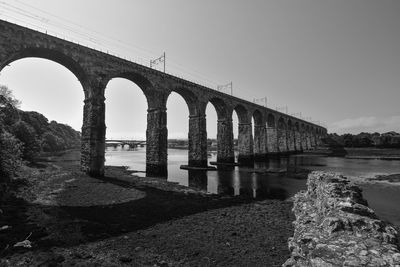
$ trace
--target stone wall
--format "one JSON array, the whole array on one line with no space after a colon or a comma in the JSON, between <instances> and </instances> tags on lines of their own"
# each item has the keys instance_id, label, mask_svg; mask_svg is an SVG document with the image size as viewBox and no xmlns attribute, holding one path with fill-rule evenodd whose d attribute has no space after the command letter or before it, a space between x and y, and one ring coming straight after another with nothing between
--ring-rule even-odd
<instances>
[{"instance_id":1,"label":"stone wall","mask_svg":"<svg viewBox=\"0 0 400 267\"><path fill-rule=\"evenodd\" d=\"M346 178L335 173L314 172L309 175L307 183L308 187L307 191L298 193L294 198L294 205L293 210L296 216L294 236L288 240L291 256L282 266L400 266L400 256L399 249L396 244L398 234L392 226L378 219L373 210L368 207L366 201L362 198L361 190Z\"/></svg>"}]
</instances>

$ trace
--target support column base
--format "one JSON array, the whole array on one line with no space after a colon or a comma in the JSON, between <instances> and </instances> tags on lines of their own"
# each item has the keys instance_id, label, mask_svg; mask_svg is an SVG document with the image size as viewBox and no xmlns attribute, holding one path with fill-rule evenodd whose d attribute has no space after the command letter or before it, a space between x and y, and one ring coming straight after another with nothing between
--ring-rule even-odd
<instances>
[{"instance_id":1,"label":"support column base","mask_svg":"<svg viewBox=\"0 0 400 267\"><path fill-rule=\"evenodd\" d=\"M238 158L238 162L240 165L247 166L253 166L254 164L254 159L253 155L247 155L249 156L243 155L239 155Z\"/></svg>"},{"instance_id":2,"label":"support column base","mask_svg":"<svg viewBox=\"0 0 400 267\"><path fill-rule=\"evenodd\" d=\"M206 160L189 160L188 162L188 166L191 167L198 167L202 168L203 167L207 167L208 165L208 161Z\"/></svg>"},{"instance_id":3,"label":"support column base","mask_svg":"<svg viewBox=\"0 0 400 267\"><path fill-rule=\"evenodd\" d=\"M146 176L151 177L167 177L168 173L167 165L162 164L153 164L147 163L146 166Z\"/></svg>"},{"instance_id":4,"label":"support column base","mask_svg":"<svg viewBox=\"0 0 400 267\"><path fill-rule=\"evenodd\" d=\"M81 170L84 172L89 176L92 177L104 177L104 171L100 171L96 170L95 171L85 170Z\"/></svg>"},{"instance_id":5,"label":"support column base","mask_svg":"<svg viewBox=\"0 0 400 267\"><path fill-rule=\"evenodd\" d=\"M217 162L215 163L222 164L226 164L224 163L231 164L235 164L235 160L234 157L228 157L226 158L217 158Z\"/></svg>"},{"instance_id":6,"label":"support column base","mask_svg":"<svg viewBox=\"0 0 400 267\"><path fill-rule=\"evenodd\" d=\"M192 171L210 171L215 170L218 168L211 166L199 167L187 165L182 165L181 164L180 169Z\"/></svg>"},{"instance_id":7,"label":"support column base","mask_svg":"<svg viewBox=\"0 0 400 267\"><path fill-rule=\"evenodd\" d=\"M254 161L265 161L263 160L267 159L267 154L255 154L254 157Z\"/></svg>"}]
</instances>

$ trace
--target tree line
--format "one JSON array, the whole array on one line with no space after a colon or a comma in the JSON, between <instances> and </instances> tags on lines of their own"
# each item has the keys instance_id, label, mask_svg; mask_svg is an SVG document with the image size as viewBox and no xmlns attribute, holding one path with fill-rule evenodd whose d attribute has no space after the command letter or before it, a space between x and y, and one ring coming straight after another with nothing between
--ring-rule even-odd
<instances>
[{"instance_id":1,"label":"tree line","mask_svg":"<svg viewBox=\"0 0 400 267\"><path fill-rule=\"evenodd\" d=\"M381 134L376 132L374 133L368 133L364 132L355 135L351 134L347 134L339 135L335 133L333 134L329 134L328 137L339 145L345 147L352 147L359 148L366 147L389 148L400 148L400 134L392 131L393 132L389 132Z\"/></svg>"},{"instance_id":2,"label":"tree line","mask_svg":"<svg viewBox=\"0 0 400 267\"><path fill-rule=\"evenodd\" d=\"M6 180L13 176L23 160L34 161L39 154L43 152L54 152L80 147L80 133L67 125L58 123L54 121L49 122L47 118L38 112L29 111L23 111L19 109L20 101L13 96L12 92L8 87L0 85L0 180Z\"/></svg>"}]
</instances>

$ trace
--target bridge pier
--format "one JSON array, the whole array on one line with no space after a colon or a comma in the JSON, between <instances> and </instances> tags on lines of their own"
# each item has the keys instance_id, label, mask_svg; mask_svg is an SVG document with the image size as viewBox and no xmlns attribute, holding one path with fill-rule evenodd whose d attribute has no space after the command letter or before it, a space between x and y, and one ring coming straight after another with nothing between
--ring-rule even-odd
<instances>
[{"instance_id":1,"label":"bridge pier","mask_svg":"<svg viewBox=\"0 0 400 267\"><path fill-rule=\"evenodd\" d=\"M311 135L308 131L306 135L307 141L307 148L308 150L312 150L312 148Z\"/></svg>"},{"instance_id":2,"label":"bridge pier","mask_svg":"<svg viewBox=\"0 0 400 267\"><path fill-rule=\"evenodd\" d=\"M321 135L317 135L317 146L320 146L322 143L322 136Z\"/></svg>"},{"instance_id":3,"label":"bridge pier","mask_svg":"<svg viewBox=\"0 0 400 267\"><path fill-rule=\"evenodd\" d=\"M312 145L315 149L317 146L317 139L315 134L313 132L312 137Z\"/></svg>"},{"instance_id":4,"label":"bridge pier","mask_svg":"<svg viewBox=\"0 0 400 267\"><path fill-rule=\"evenodd\" d=\"M277 134L278 146L279 152L283 154L288 152L287 143L287 134L285 129L279 128L277 130Z\"/></svg>"},{"instance_id":5,"label":"bridge pier","mask_svg":"<svg viewBox=\"0 0 400 267\"><path fill-rule=\"evenodd\" d=\"M287 144L288 152L291 153L295 152L295 140L294 131L290 129L288 130L287 131Z\"/></svg>"},{"instance_id":6,"label":"bridge pier","mask_svg":"<svg viewBox=\"0 0 400 267\"><path fill-rule=\"evenodd\" d=\"M218 119L217 134L217 163L234 163L234 158L233 139L233 135L232 118L220 118L222 119Z\"/></svg>"},{"instance_id":7,"label":"bridge pier","mask_svg":"<svg viewBox=\"0 0 400 267\"><path fill-rule=\"evenodd\" d=\"M267 140L266 135L266 126L264 125L255 125L254 130L254 159L257 160L261 160L265 159L267 151L266 144Z\"/></svg>"},{"instance_id":8,"label":"bridge pier","mask_svg":"<svg viewBox=\"0 0 400 267\"><path fill-rule=\"evenodd\" d=\"M153 94L147 94L148 105L146 139L146 176L161 176L166 177L168 172L167 169L167 156L168 142L167 140L168 136L167 123L166 102L167 96L159 92L153 92Z\"/></svg>"},{"instance_id":9,"label":"bridge pier","mask_svg":"<svg viewBox=\"0 0 400 267\"><path fill-rule=\"evenodd\" d=\"M250 122L246 122L244 123L239 123L238 126L238 148L239 152L238 159L238 163L242 164L243 165L252 165L253 163L253 144L252 127L252 123Z\"/></svg>"},{"instance_id":10,"label":"bridge pier","mask_svg":"<svg viewBox=\"0 0 400 267\"><path fill-rule=\"evenodd\" d=\"M105 132L106 128L105 123L105 99L103 95L88 94L91 96L85 99L84 104L84 111L81 141L81 170L92 176L104 176L105 148Z\"/></svg>"},{"instance_id":11,"label":"bridge pier","mask_svg":"<svg viewBox=\"0 0 400 267\"><path fill-rule=\"evenodd\" d=\"M198 115L190 115L189 118L188 149L189 149L188 156L189 157L188 162L189 166L198 167L207 167L208 163L207 152L207 137L206 122L206 118L205 114L200 114Z\"/></svg>"},{"instance_id":12,"label":"bridge pier","mask_svg":"<svg viewBox=\"0 0 400 267\"><path fill-rule=\"evenodd\" d=\"M307 146L307 142L306 133L303 131L300 132L301 138L301 146L303 151L307 150L308 149Z\"/></svg>"},{"instance_id":13,"label":"bridge pier","mask_svg":"<svg viewBox=\"0 0 400 267\"><path fill-rule=\"evenodd\" d=\"M302 147L301 142L302 144L301 140L301 136L300 132L296 130L294 133L295 139L295 148L296 152L301 152L303 150Z\"/></svg>"},{"instance_id":14,"label":"bridge pier","mask_svg":"<svg viewBox=\"0 0 400 267\"><path fill-rule=\"evenodd\" d=\"M267 127L266 131L267 141L267 150L269 154L275 154L279 152L278 143L277 129L273 127Z\"/></svg>"}]
</instances>

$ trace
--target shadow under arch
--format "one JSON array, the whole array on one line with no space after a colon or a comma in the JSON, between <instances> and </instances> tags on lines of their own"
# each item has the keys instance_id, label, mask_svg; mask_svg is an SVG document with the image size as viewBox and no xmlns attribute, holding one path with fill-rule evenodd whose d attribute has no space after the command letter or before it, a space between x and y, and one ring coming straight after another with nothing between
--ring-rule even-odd
<instances>
[{"instance_id":1,"label":"shadow under arch","mask_svg":"<svg viewBox=\"0 0 400 267\"><path fill-rule=\"evenodd\" d=\"M254 120L254 124L257 125L264 125L264 122L263 115L260 110L255 110L252 115L252 116Z\"/></svg>"},{"instance_id":2,"label":"shadow under arch","mask_svg":"<svg viewBox=\"0 0 400 267\"><path fill-rule=\"evenodd\" d=\"M296 131L300 131L300 127L299 122L295 122L294 125L294 130Z\"/></svg>"},{"instance_id":3,"label":"shadow under arch","mask_svg":"<svg viewBox=\"0 0 400 267\"><path fill-rule=\"evenodd\" d=\"M244 105L239 104L234 107L234 111L236 112L238 118L239 124L244 123L250 123L249 114L248 110L243 106Z\"/></svg>"},{"instance_id":4,"label":"shadow under arch","mask_svg":"<svg viewBox=\"0 0 400 267\"><path fill-rule=\"evenodd\" d=\"M277 128L280 129L286 130L287 129L287 125L285 121L281 116L278 121Z\"/></svg>"},{"instance_id":5,"label":"shadow under arch","mask_svg":"<svg viewBox=\"0 0 400 267\"><path fill-rule=\"evenodd\" d=\"M2 62L0 62L0 73L4 67L11 63L20 59L29 58L40 58L49 60L57 63L65 67L73 73L77 78L81 84L85 92L85 96L87 97L87 88L89 88L90 84L89 78L87 73L81 65L71 57L57 50L46 48L34 48L30 47L18 51L12 54Z\"/></svg>"},{"instance_id":6,"label":"shadow under arch","mask_svg":"<svg viewBox=\"0 0 400 267\"><path fill-rule=\"evenodd\" d=\"M268 113L267 120L267 126L270 128L276 128L276 122L275 117L274 115L270 113L269 115Z\"/></svg>"},{"instance_id":7,"label":"shadow under arch","mask_svg":"<svg viewBox=\"0 0 400 267\"><path fill-rule=\"evenodd\" d=\"M232 117L232 111L229 111L228 108L227 104L221 99L216 97L211 97L213 98L209 99L209 103L211 103L214 107L216 111L218 119L219 120L227 119L231 119Z\"/></svg>"},{"instance_id":8,"label":"shadow under arch","mask_svg":"<svg viewBox=\"0 0 400 267\"><path fill-rule=\"evenodd\" d=\"M288 119L288 120L287 124L288 130L292 130L293 128L293 124L291 120L292 119Z\"/></svg>"}]
</instances>

